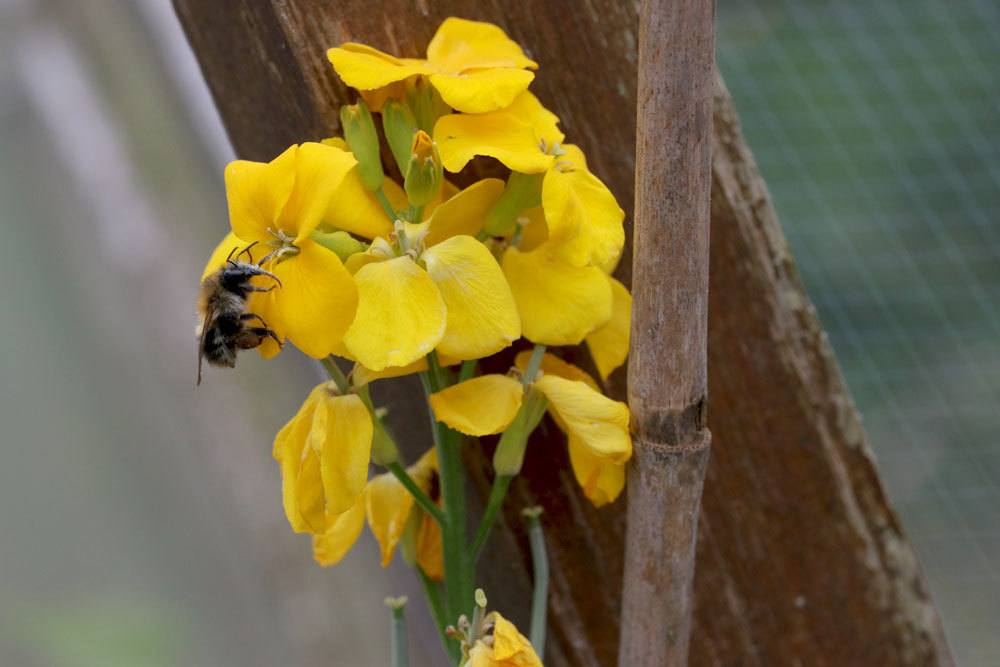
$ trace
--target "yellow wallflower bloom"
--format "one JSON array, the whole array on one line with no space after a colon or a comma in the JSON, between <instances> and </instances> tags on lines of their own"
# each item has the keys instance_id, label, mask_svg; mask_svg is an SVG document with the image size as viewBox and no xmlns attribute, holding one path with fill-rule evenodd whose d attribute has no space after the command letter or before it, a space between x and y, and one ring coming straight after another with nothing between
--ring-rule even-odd
<instances>
[{"instance_id":1,"label":"yellow wallflower bloom","mask_svg":"<svg viewBox=\"0 0 1000 667\"><path fill-rule=\"evenodd\" d=\"M457 110L470 113L480 113L506 107L520 94L525 91L533 79L537 64L526 57L520 47L495 25L451 17L443 22L428 46L426 59L398 58L362 44L348 43L329 50L327 55L334 68L346 84L361 91L377 91L414 76L426 76L447 104Z\"/></svg>"},{"instance_id":2,"label":"yellow wallflower bloom","mask_svg":"<svg viewBox=\"0 0 1000 667\"><path fill-rule=\"evenodd\" d=\"M509 108L483 114L453 114L439 118L434 131L445 169L459 171L476 155L493 156L518 173L540 175L541 206L520 213L521 226L501 261L518 308L525 338L545 345L576 345L600 328L592 343L604 377L625 360L620 352L629 346L621 325L627 306L620 289L606 276L606 270L616 265L624 245L623 212L606 186L588 170L585 156L577 146L560 144L565 137L558 128L559 118L545 109L531 93L525 92Z\"/></svg>"},{"instance_id":3,"label":"yellow wallflower bloom","mask_svg":"<svg viewBox=\"0 0 1000 667\"><path fill-rule=\"evenodd\" d=\"M492 112L475 114L450 114L437 119L433 133L444 168L451 173L461 171L475 156L487 156L495 158L513 171L529 174L544 173L554 165L556 157L549 152L566 137L558 128L559 118L544 107L532 93L524 92L507 107Z\"/></svg>"},{"instance_id":4,"label":"yellow wallflower bloom","mask_svg":"<svg viewBox=\"0 0 1000 667\"><path fill-rule=\"evenodd\" d=\"M373 426L369 412L359 397L353 394L339 395L335 386L328 382L314 388L297 413L279 432L274 441L273 456L281 464L284 510L294 531L323 534L337 521L337 517L353 507L365 488L373 434Z\"/></svg>"},{"instance_id":5,"label":"yellow wallflower bloom","mask_svg":"<svg viewBox=\"0 0 1000 667\"><path fill-rule=\"evenodd\" d=\"M503 189L496 179L487 179L467 188L440 205L425 223L401 225L394 240L376 239L367 252L351 257L348 263L358 289L359 302L355 319L343 337L343 353L375 373L390 367L406 367L436 349L441 356L455 360L482 358L503 349L521 336L521 326L513 296L495 257L482 243L464 232L476 232L486 210Z\"/></svg>"},{"instance_id":6,"label":"yellow wallflower bloom","mask_svg":"<svg viewBox=\"0 0 1000 667\"><path fill-rule=\"evenodd\" d=\"M542 182L542 203L548 234L561 258L574 266L601 265L617 259L624 243L623 212L606 186L588 170L584 154L577 146L562 144L565 135L558 129L558 117L543 107L535 96L526 91L508 108L485 114L453 114L441 117L435 125L434 134L444 167L449 171L460 171L475 156L495 157L513 171L528 174L544 174Z\"/></svg>"},{"instance_id":7,"label":"yellow wallflower bloom","mask_svg":"<svg viewBox=\"0 0 1000 667\"><path fill-rule=\"evenodd\" d=\"M253 308L282 339L286 337L307 354L316 358L326 357L339 342L354 316L357 294L353 281L336 254L311 240L310 235L325 215L332 198L356 163L350 153L316 143L306 143L288 149L268 164L239 160L226 165L225 178L232 230L243 246L255 241L267 254L264 266L281 279L282 287L254 297ZM259 349L266 358L278 352L276 343L267 341Z\"/></svg>"},{"instance_id":8,"label":"yellow wallflower bloom","mask_svg":"<svg viewBox=\"0 0 1000 667\"><path fill-rule=\"evenodd\" d=\"M575 475L588 498L597 506L613 501L624 487L624 467L632 454L628 408L625 404L608 398L601 393L596 382L582 370L550 354L545 354L540 367L540 374L531 385L547 398L548 411L558 426L567 434L571 461ZM436 419L461 432L472 435L483 435L502 432L510 425L520 406L524 390L520 382L507 376L493 374L482 376L454 385L432 395L430 400ZM520 353L514 362L523 370L527 362L528 353Z\"/></svg>"},{"instance_id":9,"label":"yellow wallflower bloom","mask_svg":"<svg viewBox=\"0 0 1000 667\"><path fill-rule=\"evenodd\" d=\"M536 653L529 640L517 630L516 626L497 612L491 612L487 617L487 623L493 623L492 642L477 640L469 653L468 667L543 667L543 663Z\"/></svg>"},{"instance_id":10,"label":"yellow wallflower bloom","mask_svg":"<svg viewBox=\"0 0 1000 667\"><path fill-rule=\"evenodd\" d=\"M368 524L380 547L382 567L388 567L413 511L414 501L411 495L391 473L383 473L368 480L363 492L352 506L329 523L326 531L313 537L314 559L323 566L334 566L347 554L358 538L366 515ZM421 512L420 524L414 537L418 564L428 577L439 581L443 577L441 536L439 527L433 518ZM408 473L425 493L437 501L437 461L435 449L430 449L414 464L406 469Z\"/></svg>"}]
</instances>

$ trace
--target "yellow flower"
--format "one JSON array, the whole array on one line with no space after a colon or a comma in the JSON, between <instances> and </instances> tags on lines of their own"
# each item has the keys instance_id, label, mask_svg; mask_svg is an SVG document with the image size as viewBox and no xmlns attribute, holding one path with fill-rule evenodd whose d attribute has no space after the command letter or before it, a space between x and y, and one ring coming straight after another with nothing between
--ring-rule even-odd
<instances>
[{"instance_id":1,"label":"yellow flower","mask_svg":"<svg viewBox=\"0 0 1000 667\"><path fill-rule=\"evenodd\" d=\"M314 559L323 566L334 566L346 555L358 538L366 516L370 528L380 547L382 567L388 567L398 544L411 521L416 521L413 538L417 563L428 577L438 581L443 577L442 548L440 528L434 519L422 511L417 515L413 515L414 501L411 495L391 473L382 473L368 481L362 494L351 507L329 523L326 531L313 538ZM424 492L437 502L437 462L435 450L430 448L415 464L407 468L407 472Z\"/></svg>"},{"instance_id":2,"label":"yellow flower","mask_svg":"<svg viewBox=\"0 0 1000 667\"><path fill-rule=\"evenodd\" d=\"M428 220L420 224L399 223L394 239L377 238L367 252L351 257L348 263L358 289L359 301L354 321L343 337L343 348L338 353L355 360L373 372L412 364L433 350L452 360L478 359L501 350L520 337L521 327L515 304L504 275L491 252L468 232L476 233L486 207L498 197L503 185L494 179L487 179L467 188L439 206Z\"/></svg>"},{"instance_id":3,"label":"yellow flower","mask_svg":"<svg viewBox=\"0 0 1000 667\"><path fill-rule=\"evenodd\" d=\"M265 268L279 277L283 287L253 296L251 310L262 317L281 339L287 338L308 355L319 359L329 355L339 342L353 319L357 301L357 293L350 275L336 254L309 238L326 213L332 198L357 163L350 153L316 143L306 143L291 147L269 163L236 160L225 167L225 178L232 230L241 248L255 242ZM209 263L219 266L232 247L228 236L217 249ZM265 359L278 353L278 344L268 340L259 348Z\"/></svg>"},{"instance_id":4,"label":"yellow flower","mask_svg":"<svg viewBox=\"0 0 1000 667\"><path fill-rule=\"evenodd\" d=\"M588 170L584 153L574 145L563 145L564 135L558 128L559 118L543 107L534 95L526 91L508 108L484 114L453 114L441 117L435 125L434 135L445 170L459 172L474 156L489 156L497 159L513 171L525 174L542 174L541 199L548 236L557 255L572 266L604 265L617 260L624 243L623 211L608 188Z\"/></svg>"},{"instance_id":5,"label":"yellow flower","mask_svg":"<svg viewBox=\"0 0 1000 667\"><path fill-rule=\"evenodd\" d=\"M468 667L543 667L542 662L527 638L519 632L515 626L497 612L491 612L485 621L494 625L490 641L479 639L469 652Z\"/></svg>"},{"instance_id":6,"label":"yellow flower","mask_svg":"<svg viewBox=\"0 0 1000 667\"><path fill-rule=\"evenodd\" d=\"M496 25L451 17L443 22L428 46L426 59L398 58L362 44L350 43L329 50L327 55L334 68L346 84L361 91L377 91L415 76L426 76L445 102L454 109L470 113L480 113L506 107L529 86L535 75L530 70L537 69L537 64L525 56L521 48Z\"/></svg>"},{"instance_id":7,"label":"yellow flower","mask_svg":"<svg viewBox=\"0 0 1000 667\"><path fill-rule=\"evenodd\" d=\"M608 398L601 393L595 381L582 370L550 354L543 357L539 375L531 385L547 399L549 412L558 426L567 434L571 462L576 477L588 498L597 506L614 501L624 486L625 472L624 467L632 454L632 444L629 432L629 411L625 404ZM525 389L519 381L507 376L493 374L478 377L452 386L432 395L430 400L436 419L461 432L476 436L502 432L511 424L522 402ZM523 370L529 353L521 352L516 359L515 364Z\"/></svg>"},{"instance_id":8,"label":"yellow flower","mask_svg":"<svg viewBox=\"0 0 1000 667\"><path fill-rule=\"evenodd\" d=\"M297 413L278 433L274 442L273 456L281 465L284 509L289 522L294 531L322 534L338 521L339 516L353 507L365 489L373 435L373 424L368 410L359 397L353 394L340 395L333 383L327 382L314 388Z\"/></svg>"}]
</instances>

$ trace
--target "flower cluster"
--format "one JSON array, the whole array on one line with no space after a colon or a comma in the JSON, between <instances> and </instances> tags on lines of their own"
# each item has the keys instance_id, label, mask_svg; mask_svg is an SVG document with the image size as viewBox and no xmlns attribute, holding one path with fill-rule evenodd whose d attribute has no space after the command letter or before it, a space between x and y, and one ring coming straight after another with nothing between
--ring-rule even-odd
<instances>
[{"instance_id":1,"label":"flower cluster","mask_svg":"<svg viewBox=\"0 0 1000 667\"><path fill-rule=\"evenodd\" d=\"M249 293L246 308L274 334L260 339L258 351L267 359L277 354L286 339L309 356L323 360L333 379L316 387L274 441L274 456L281 464L285 512L293 529L314 535L314 556L324 566L338 562L359 536L366 518L388 564L396 547L432 581L447 576L442 550L447 551L449 508L439 492L441 445L404 469L392 437L369 396L368 383L384 378L420 372L436 422L468 437L502 434L493 464L498 478L509 479L519 472L528 436L547 411L567 437L572 468L587 497L597 506L613 501L621 492L631 448L628 407L605 396L594 377L563 360L554 348L586 344L601 380L622 365L627 355L631 296L611 275L624 245L623 213L609 189L589 169L582 148L566 143L557 118L528 89L538 67L498 26L450 17L440 26L422 59L398 57L352 42L329 50L328 57L340 79L359 92L360 100L341 109L342 136L292 146L269 162L234 161L224 173L232 229L210 258L204 275L217 271L238 249L277 280L279 287ZM477 360L499 353L523 338L534 347L517 354L509 373L476 375ZM502 658L506 625L498 616L496 642L472 648L472 664L523 664ZM493 160L510 170L507 178L471 179L470 163ZM389 471L368 479L371 461ZM336 359L353 366L342 375Z\"/></svg>"}]
</instances>

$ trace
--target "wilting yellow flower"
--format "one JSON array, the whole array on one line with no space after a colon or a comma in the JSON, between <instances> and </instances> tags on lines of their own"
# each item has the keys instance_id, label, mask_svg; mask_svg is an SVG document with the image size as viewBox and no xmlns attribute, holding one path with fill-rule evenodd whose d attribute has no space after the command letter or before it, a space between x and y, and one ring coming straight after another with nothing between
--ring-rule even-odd
<instances>
[{"instance_id":1,"label":"wilting yellow flower","mask_svg":"<svg viewBox=\"0 0 1000 667\"><path fill-rule=\"evenodd\" d=\"M343 347L339 352L375 372L411 365L433 350L452 360L477 359L494 353L509 345L521 335L520 321L510 289L497 262L487 247L466 232L476 233L485 208L498 197L503 185L494 179L487 179L467 188L439 206L428 220L420 224L400 223L393 239L377 238L367 252L351 257L347 264L358 288L359 302L355 318L343 339Z\"/></svg>"},{"instance_id":2,"label":"wilting yellow flower","mask_svg":"<svg viewBox=\"0 0 1000 667\"><path fill-rule=\"evenodd\" d=\"M291 147L269 163L238 160L227 165L225 174L230 220L234 236L225 238L213 254L208 266L218 268L235 245L242 248L254 242L257 260L264 259L264 266L281 280L282 286L269 292L253 294L251 311L261 316L281 339L287 338L308 355L318 358L328 356L339 343L353 318L357 302L357 292L351 277L336 254L309 238L326 213L332 198L352 171L356 162L350 153L316 143L306 143ZM267 338L259 349L265 358L276 355L279 347Z\"/></svg>"},{"instance_id":3,"label":"wilting yellow flower","mask_svg":"<svg viewBox=\"0 0 1000 667\"><path fill-rule=\"evenodd\" d=\"M571 461L575 475L586 496L597 506L613 501L624 487L625 475L624 466L633 453L629 427L629 411L625 404L608 398L601 393L596 382L582 370L550 354L545 354L537 377L531 385L547 399L548 411L560 428L567 434ZM493 374L482 376L454 385L432 395L430 399L435 417L457 431L476 436L502 432L511 424L523 400L525 388L518 380L507 376ZM528 352L519 353L515 362L522 370L527 365Z\"/></svg>"},{"instance_id":4,"label":"wilting yellow flower","mask_svg":"<svg viewBox=\"0 0 1000 667\"><path fill-rule=\"evenodd\" d=\"M287 518L294 531L323 534L338 521L339 516L353 507L365 488L372 444L373 424L368 410L359 397L353 394L341 395L331 381L315 387L295 415L278 433L274 441L273 456L281 465L284 507Z\"/></svg>"},{"instance_id":5,"label":"wilting yellow flower","mask_svg":"<svg viewBox=\"0 0 1000 667\"><path fill-rule=\"evenodd\" d=\"M469 653L468 667L543 667L542 662L527 638L519 632L515 626L497 612L491 612L485 620L493 625L491 641L477 640Z\"/></svg>"},{"instance_id":6,"label":"wilting yellow flower","mask_svg":"<svg viewBox=\"0 0 1000 667\"><path fill-rule=\"evenodd\" d=\"M440 528L432 517L421 511L418 516L413 515L414 501L411 495L391 473L383 473L368 480L363 492L353 505L329 524L325 532L314 537L314 558L323 566L333 566L345 556L358 539L366 515L370 528L380 547L382 567L389 567L395 550L410 522L416 519L419 523L415 525L413 537L417 563L428 577L439 581L443 576L441 535ZM435 450L431 448L414 464L406 470L423 491L437 501L437 460Z\"/></svg>"},{"instance_id":7,"label":"wilting yellow flower","mask_svg":"<svg viewBox=\"0 0 1000 667\"><path fill-rule=\"evenodd\" d=\"M361 91L377 91L415 76L426 76L445 102L453 108L463 112L480 113L505 107L528 87L535 75L530 70L537 69L537 64L525 56L521 48L496 25L451 17L443 22L428 46L426 59L398 58L362 44L348 43L329 50L327 54L336 71L346 84Z\"/></svg>"}]
</instances>

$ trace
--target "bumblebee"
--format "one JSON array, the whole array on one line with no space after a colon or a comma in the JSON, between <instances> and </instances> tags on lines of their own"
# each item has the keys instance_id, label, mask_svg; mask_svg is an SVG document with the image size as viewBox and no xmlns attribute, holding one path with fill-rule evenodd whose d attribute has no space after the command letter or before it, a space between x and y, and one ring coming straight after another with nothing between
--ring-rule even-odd
<instances>
[{"instance_id":1,"label":"bumblebee","mask_svg":"<svg viewBox=\"0 0 1000 667\"><path fill-rule=\"evenodd\" d=\"M276 334L259 315L247 311L247 299L252 292L268 292L281 285L281 281L273 274L260 267L267 258L253 264L250 250L256 243L252 243L233 257L238 248L234 248L227 257L225 264L217 271L205 277L201 284L198 302L198 310L202 320L198 328L199 346L197 384L201 384L203 359L213 366L234 368L238 350L257 348L269 337L281 345L281 341ZM251 284L250 280L257 276L267 276L277 283L266 288ZM245 255L250 261L239 260Z\"/></svg>"}]
</instances>

